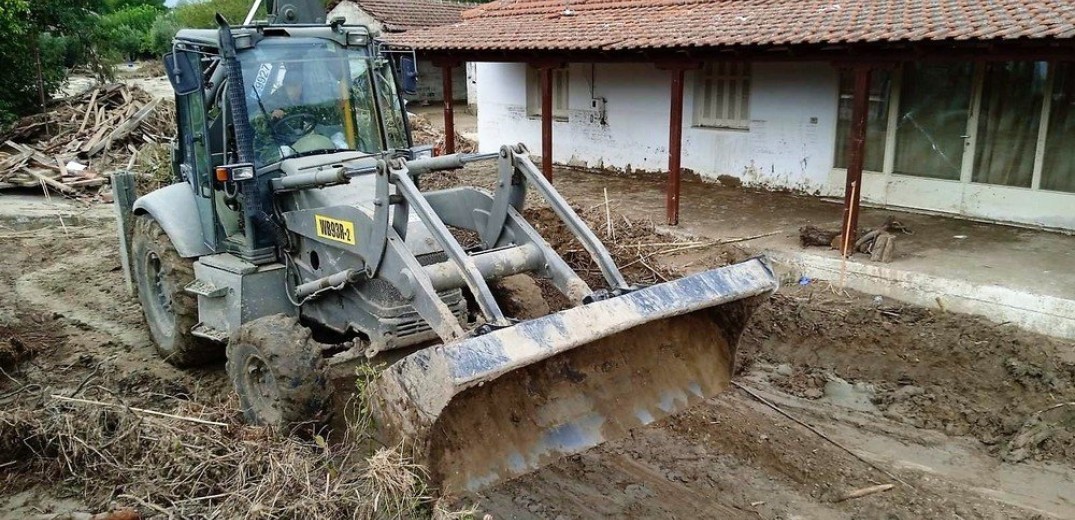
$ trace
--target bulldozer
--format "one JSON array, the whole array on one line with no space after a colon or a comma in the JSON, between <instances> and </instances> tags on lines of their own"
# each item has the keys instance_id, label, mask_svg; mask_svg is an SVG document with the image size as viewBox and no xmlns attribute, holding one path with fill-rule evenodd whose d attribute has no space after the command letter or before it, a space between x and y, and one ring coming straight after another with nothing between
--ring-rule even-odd
<instances>
[{"instance_id":1,"label":"bulldozer","mask_svg":"<svg viewBox=\"0 0 1075 520\"><path fill-rule=\"evenodd\" d=\"M218 15L218 29L181 29L163 62L175 93L178 131L172 149L172 183L135 199L132 173L119 173L113 179L124 270L140 301L157 353L174 366L189 367L223 359L246 420L285 433L324 416L331 400L327 369L348 364L380 368L363 389L376 439L388 445L403 444L446 493L478 490L525 473L681 411L724 390L730 383L738 340L755 308L777 289L776 277L762 257L651 286L629 284L602 242L533 163L524 144L504 145L482 154L432 155L430 146L414 146L404 102L416 81L414 53L382 42L365 27L326 18L320 0L267 2L267 19L234 26ZM528 195L542 200L594 261L604 283L591 288L523 217ZM464 186L424 191L421 180L470 164L487 164L493 190ZM571 303L559 312L509 312L506 300L542 298L537 279Z\"/></svg>"}]
</instances>

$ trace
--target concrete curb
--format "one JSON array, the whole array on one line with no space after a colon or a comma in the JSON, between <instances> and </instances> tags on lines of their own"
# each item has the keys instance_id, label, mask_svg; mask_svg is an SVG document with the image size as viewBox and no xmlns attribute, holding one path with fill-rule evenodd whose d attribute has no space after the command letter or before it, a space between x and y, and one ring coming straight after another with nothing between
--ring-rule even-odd
<instances>
[{"instance_id":1,"label":"concrete curb","mask_svg":"<svg viewBox=\"0 0 1075 520\"><path fill-rule=\"evenodd\" d=\"M1075 339L1075 300L1022 291L990 284L978 284L889 267L890 264L864 264L848 260L846 264L845 283L847 288L870 294L879 295L922 306L981 316L998 323L1010 323L1033 332L1065 339ZM841 259L806 253L772 250L766 250L765 254L781 269L819 280L838 282L841 276Z\"/></svg>"}]
</instances>

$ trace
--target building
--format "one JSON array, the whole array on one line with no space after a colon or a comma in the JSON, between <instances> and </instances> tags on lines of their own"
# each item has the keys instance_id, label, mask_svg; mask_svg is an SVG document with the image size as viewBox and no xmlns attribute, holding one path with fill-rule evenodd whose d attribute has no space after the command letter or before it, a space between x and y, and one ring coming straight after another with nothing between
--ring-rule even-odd
<instances>
[{"instance_id":1,"label":"building","mask_svg":"<svg viewBox=\"0 0 1075 520\"><path fill-rule=\"evenodd\" d=\"M551 162L619 170L669 172L669 223L678 221L678 180L681 167L708 178L731 174L749 185L846 198L845 216L854 221L858 198L875 205L909 208L1070 231L1075 227L1075 3L1058 0L930 0L837 2L812 0L500 0L466 11L460 23L408 33L401 39L427 56L478 62L478 127L482 151L493 151L504 139L542 145L543 165L551 174Z\"/></svg>"},{"instance_id":2,"label":"building","mask_svg":"<svg viewBox=\"0 0 1075 520\"><path fill-rule=\"evenodd\" d=\"M461 13L474 5L464 3L441 0L333 0L329 2L328 20L343 17L348 23L367 26L376 37L403 33L412 30L452 24L461 21ZM418 78L418 93L408 98L420 102L438 102L444 100L444 87L442 67L436 65L419 55L417 60ZM465 64L454 64L451 76L453 99L467 100L468 84Z\"/></svg>"}]
</instances>

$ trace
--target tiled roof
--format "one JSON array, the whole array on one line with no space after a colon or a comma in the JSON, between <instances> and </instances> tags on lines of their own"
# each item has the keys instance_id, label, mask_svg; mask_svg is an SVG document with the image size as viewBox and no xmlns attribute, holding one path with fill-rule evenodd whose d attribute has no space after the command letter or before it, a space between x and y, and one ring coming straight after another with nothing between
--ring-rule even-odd
<instances>
[{"instance_id":1,"label":"tiled roof","mask_svg":"<svg viewBox=\"0 0 1075 520\"><path fill-rule=\"evenodd\" d=\"M375 19L383 24L387 31L406 31L415 29L433 27L460 22L462 13L466 10L472 8L474 4L465 3L442 0L347 0L356 5ZM328 5L329 10L344 2L337 0L331 0Z\"/></svg>"},{"instance_id":2,"label":"tiled roof","mask_svg":"<svg viewBox=\"0 0 1075 520\"><path fill-rule=\"evenodd\" d=\"M460 23L408 33L395 41L428 50L621 50L737 46L769 46L885 42L952 41L1010 39L1075 39L1075 0L627 0L500 0L466 11Z\"/></svg>"}]
</instances>

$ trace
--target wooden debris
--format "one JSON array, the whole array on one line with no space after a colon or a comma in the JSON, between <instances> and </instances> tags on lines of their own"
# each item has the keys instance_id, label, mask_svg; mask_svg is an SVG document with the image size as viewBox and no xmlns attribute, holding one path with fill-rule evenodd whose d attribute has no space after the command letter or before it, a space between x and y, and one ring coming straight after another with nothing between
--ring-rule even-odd
<instances>
[{"instance_id":1,"label":"wooden debris","mask_svg":"<svg viewBox=\"0 0 1075 520\"><path fill-rule=\"evenodd\" d=\"M800 242L803 247L811 246L830 247L835 239L840 233L839 231L822 229L812 225L808 225L800 228Z\"/></svg>"},{"instance_id":2,"label":"wooden debris","mask_svg":"<svg viewBox=\"0 0 1075 520\"><path fill-rule=\"evenodd\" d=\"M854 251L871 255L871 260L888 263L895 257L896 249L896 233L913 234L911 230L890 215L880 226L864 234L860 234L860 238L854 243Z\"/></svg>"},{"instance_id":3,"label":"wooden debris","mask_svg":"<svg viewBox=\"0 0 1075 520\"><path fill-rule=\"evenodd\" d=\"M438 129L426 118L421 115L408 112L408 116L411 124L411 132L414 143L423 145L428 144L434 145L434 149L443 151L446 145L444 132ZM477 151L477 143L469 139L464 137L457 131L455 137L455 151L459 153L473 153Z\"/></svg>"},{"instance_id":4,"label":"wooden debris","mask_svg":"<svg viewBox=\"0 0 1075 520\"><path fill-rule=\"evenodd\" d=\"M78 96L52 101L47 112L21 118L0 140L0 189L43 187L68 197L104 199L110 171L128 166L141 147L170 140L174 135L174 106L170 103L163 103L137 87L115 83L102 85ZM73 160L86 168L68 167Z\"/></svg>"},{"instance_id":5,"label":"wooden debris","mask_svg":"<svg viewBox=\"0 0 1075 520\"><path fill-rule=\"evenodd\" d=\"M852 253L858 252L870 255L871 260L884 263L891 262L896 254L896 241L898 234L914 234L908 227L890 216L878 227L869 231L860 230L855 235L859 237L853 244L849 244ZM840 231L822 229L811 225L800 227L800 242L803 247L811 246L830 247L834 249L842 249L843 235Z\"/></svg>"},{"instance_id":6,"label":"wooden debris","mask_svg":"<svg viewBox=\"0 0 1075 520\"><path fill-rule=\"evenodd\" d=\"M863 488L852 491L842 496L835 501L838 502L864 497L873 494L890 490L896 487L892 484L884 484L880 485L876 485Z\"/></svg>"}]
</instances>

